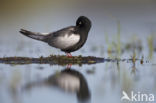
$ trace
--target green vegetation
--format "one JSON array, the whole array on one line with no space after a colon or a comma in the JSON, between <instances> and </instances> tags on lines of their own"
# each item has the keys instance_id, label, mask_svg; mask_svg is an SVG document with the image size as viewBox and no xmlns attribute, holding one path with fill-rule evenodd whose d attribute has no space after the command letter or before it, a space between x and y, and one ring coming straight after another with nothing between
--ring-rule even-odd
<instances>
[{"instance_id":1,"label":"green vegetation","mask_svg":"<svg viewBox=\"0 0 156 103\"><path fill-rule=\"evenodd\" d=\"M104 61L104 58L93 57L89 56L87 57L77 56L70 57L70 58L64 55L51 55L48 57L43 57L41 56L40 58L36 58L20 57L8 57L0 58L0 63L13 64L30 64L34 63L39 64L44 64L59 65L75 64L79 65L86 64L92 64L99 63Z\"/></svg>"},{"instance_id":2,"label":"green vegetation","mask_svg":"<svg viewBox=\"0 0 156 103\"><path fill-rule=\"evenodd\" d=\"M148 41L149 53L149 58L151 59L153 55L154 47L153 43L154 39L154 37L155 36L151 35L148 37Z\"/></svg>"}]
</instances>

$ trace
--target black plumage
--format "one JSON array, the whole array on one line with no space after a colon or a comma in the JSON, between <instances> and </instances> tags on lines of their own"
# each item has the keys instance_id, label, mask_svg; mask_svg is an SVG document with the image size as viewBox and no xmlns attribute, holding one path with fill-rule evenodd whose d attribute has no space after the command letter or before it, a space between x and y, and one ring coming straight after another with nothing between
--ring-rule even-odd
<instances>
[{"instance_id":1,"label":"black plumage","mask_svg":"<svg viewBox=\"0 0 156 103\"><path fill-rule=\"evenodd\" d=\"M44 35L41 33L32 32L27 30L22 29L21 28L20 33L24 34L24 35L37 40L43 41L47 43L51 46L57 48L58 48L67 53L73 52L81 48L85 43L87 39L89 31L90 31L91 26L91 22L88 18L84 16L80 16L77 20L76 22L76 26L70 26L62 29L55 32L48 33L45 35Z\"/></svg>"}]
</instances>

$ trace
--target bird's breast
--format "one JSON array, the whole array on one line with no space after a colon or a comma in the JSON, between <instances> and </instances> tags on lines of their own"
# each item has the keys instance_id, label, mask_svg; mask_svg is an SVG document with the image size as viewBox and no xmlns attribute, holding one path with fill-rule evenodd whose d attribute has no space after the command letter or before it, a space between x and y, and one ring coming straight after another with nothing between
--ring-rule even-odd
<instances>
[{"instance_id":1,"label":"bird's breast","mask_svg":"<svg viewBox=\"0 0 156 103\"><path fill-rule=\"evenodd\" d=\"M58 48L63 49L69 48L70 47L78 43L80 39L80 35L76 34L69 34L71 35L66 34L66 35L58 37L57 40Z\"/></svg>"}]
</instances>

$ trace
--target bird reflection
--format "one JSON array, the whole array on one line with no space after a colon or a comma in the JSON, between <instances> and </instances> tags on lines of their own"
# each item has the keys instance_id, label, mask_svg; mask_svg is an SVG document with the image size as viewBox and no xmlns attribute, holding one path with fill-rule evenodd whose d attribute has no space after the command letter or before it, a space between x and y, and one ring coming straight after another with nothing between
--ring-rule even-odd
<instances>
[{"instance_id":1,"label":"bird reflection","mask_svg":"<svg viewBox=\"0 0 156 103\"><path fill-rule=\"evenodd\" d=\"M42 86L46 86L57 87L57 88L63 90L61 91L72 93L76 93L78 101L82 103L84 103L85 101L85 103L90 101L90 93L87 82L84 76L79 72L75 70L66 68L65 69L58 73L56 73L43 80L30 83L26 84L23 89L26 90L30 90L34 87Z\"/></svg>"}]
</instances>

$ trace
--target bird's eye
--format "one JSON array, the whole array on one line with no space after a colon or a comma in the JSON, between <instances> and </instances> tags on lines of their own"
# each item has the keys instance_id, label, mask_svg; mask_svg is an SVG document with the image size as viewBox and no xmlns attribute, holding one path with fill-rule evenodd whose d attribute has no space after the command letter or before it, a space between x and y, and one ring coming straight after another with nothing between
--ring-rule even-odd
<instances>
[{"instance_id":1,"label":"bird's eye","mask_svg":"<svg viewBox=\"0 0 156 103\"><path fill-rule=\"evenodd\" d=\"M80 25L83 23L80 21L79 24Z\"/></svg>"}]
</instances>

